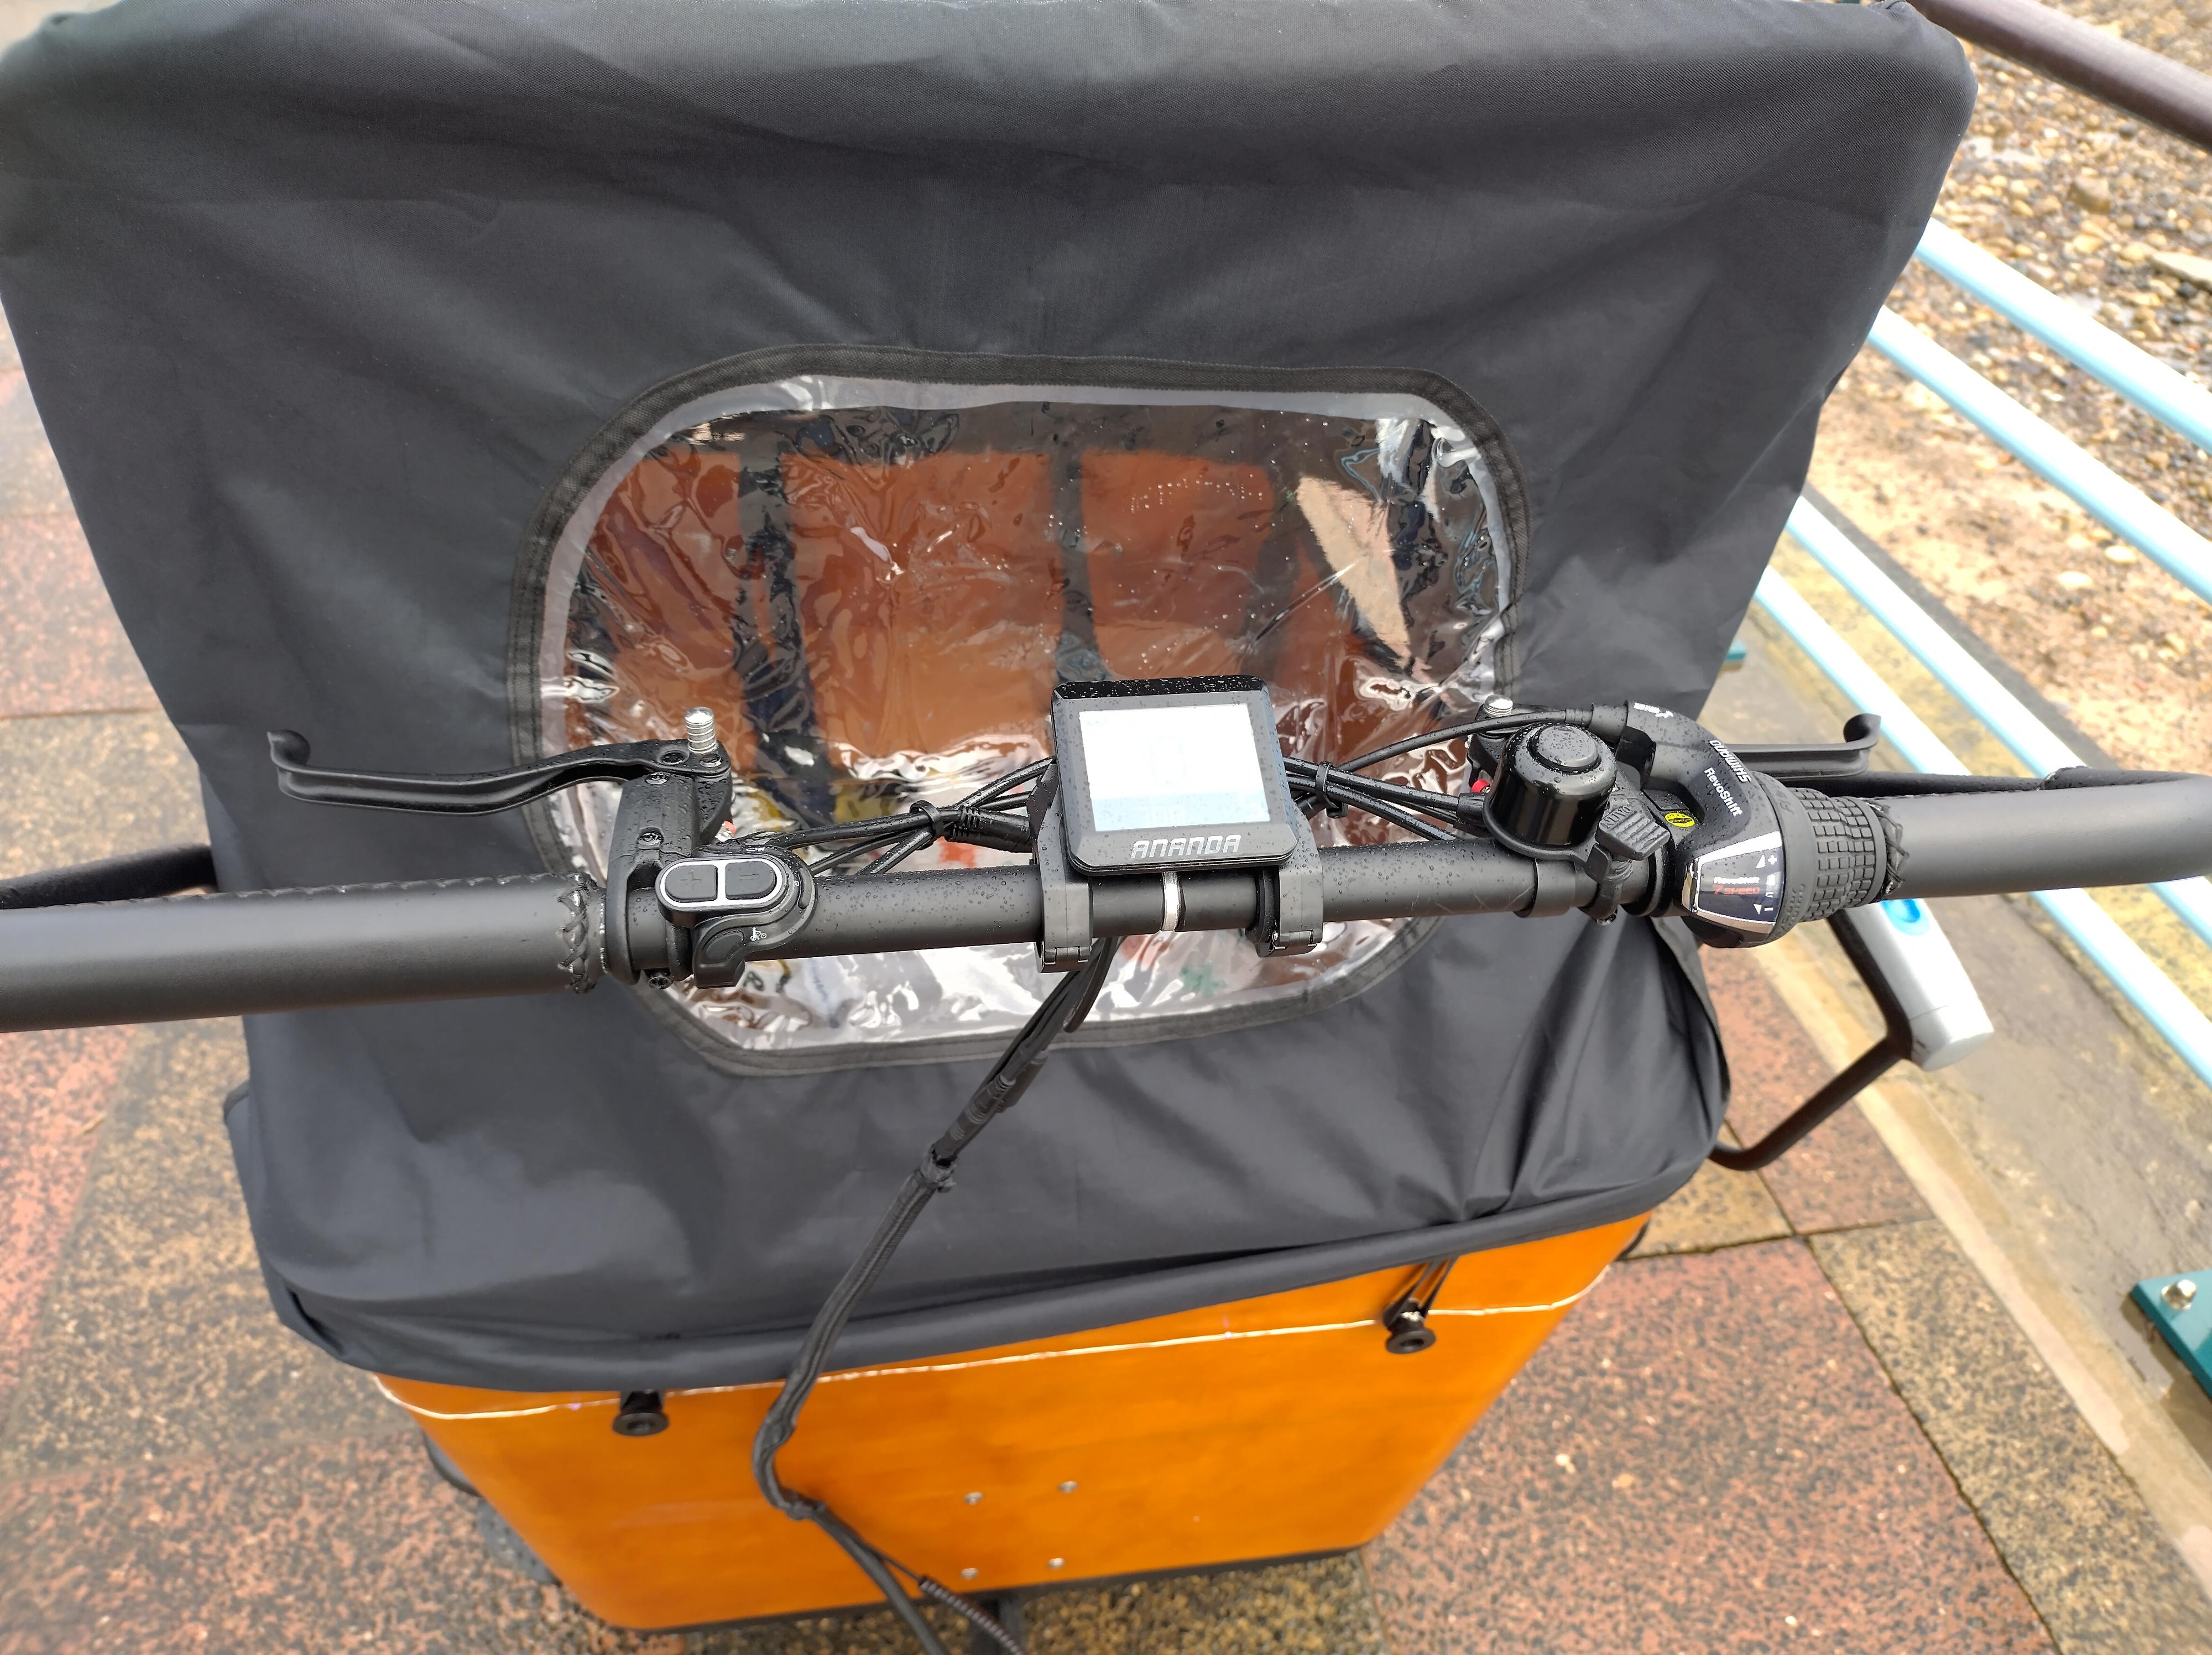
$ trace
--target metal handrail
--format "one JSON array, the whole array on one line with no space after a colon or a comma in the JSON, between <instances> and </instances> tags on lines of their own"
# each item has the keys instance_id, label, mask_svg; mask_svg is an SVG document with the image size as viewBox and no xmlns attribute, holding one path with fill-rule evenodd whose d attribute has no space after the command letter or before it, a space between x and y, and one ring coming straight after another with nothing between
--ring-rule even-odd
<instances>
[{"instance_id":1,"label":"metal handrail","mask_svg":"<svg viewBox=\"0 0 2212 1655\"><path fill-rule=\"evenodd\" d=\"M1938 26L2206 148L2212 148L2212 79L2172 59L2109 34L2095 26L2027 0L1917 0L1917 9Z\"/></svg>"},{"instance_id":2,"label":"metal handrail","mask_svg":"<svg viewBox=\"0 0 2212 1655\"><path fill-rule=\"evenodd\" d=\"M2212 545L1911 324L1885 307L1878 313L1869 344L2197 593L2212 601ZM2212 446L2212 396L1942 225L1929 223L1917 255L1931 266L2200 446ZM1787 523L1790 534L2033 773L2043 774L2082 763L2079 755L1990 673L1819 509L1800 498ZM2212 1085L2212 1021L2085 891L2033 892L2033 898L2205 1082ZM1850 700L1884 719L1884 734L1910 765L1926 773L1965 774L1966 765L1784 578L1770 569L1761 577L1756 601ZM2212 883L2198 878L2151 887L2201 940L2212 945Z\"/></svg>"}]
</instances>

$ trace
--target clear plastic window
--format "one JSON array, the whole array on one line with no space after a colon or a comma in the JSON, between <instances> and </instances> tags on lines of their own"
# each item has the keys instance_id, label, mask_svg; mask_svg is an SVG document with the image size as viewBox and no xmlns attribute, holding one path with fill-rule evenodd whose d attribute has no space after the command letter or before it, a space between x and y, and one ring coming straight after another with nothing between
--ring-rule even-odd
<instances>
[{"instance_id":1,"label":"clear plastic window","mask_svg":"<svg viewBox=\"0 0 2212 1655\"><path fill-rule=\"evenodd\" d=\"M973 387L811 379L736 388L693 402L639 441L588 492L552 551L539 659L542 738L549 749L666 736L691 705L713 706L741 776L734 816L739 831L895 813L919 798L945 804L1047 750L1048 700L1056 679L1250 673L1268 684L1286 752L1334 760L1463 715L1494 690L1512 580L1493 481L1477 445L1431 405L1401 394L1281 395L1030 387ZM722 1042L760 1053L1002 1032L1026 1017L1044 986L1029 948L1000 948L755 964L735 989L680 992L684 1010ZM1336 925L1316 953L1262 961L1241 938L1215 933L1131 943L1093 1018L1101 1029L1164 1036L1229 1017L1288 1015L1386 955L1394 924ZM601 875L614 792L581 789L556 815L574 861ZM1450 788L1464 782L1464 754L1454 743L1376 772ZM1324 845L1395 832L1356 816L1316 821ZM908 866L1013 860L988 850L948 845Z\"/></svg>"}]
</instances>

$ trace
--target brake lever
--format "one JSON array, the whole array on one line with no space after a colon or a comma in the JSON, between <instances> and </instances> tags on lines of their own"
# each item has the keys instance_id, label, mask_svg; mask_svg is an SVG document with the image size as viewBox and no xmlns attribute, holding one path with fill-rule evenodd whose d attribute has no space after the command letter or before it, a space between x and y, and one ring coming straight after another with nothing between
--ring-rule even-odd
<instances>
[{"instance_id":1,"label":"brake lever","mask_svg":"<svg viewBox=\"0 0 2212 1655\"><path fill-rule=\"evenodd\" d=\"M1869 771L1871 754L1879 739L1882 722L1878 714L1856 712L1844 725L1840 744L1776 745L1735 745L1731 750L1746 768L1780 781L1806 782L1844 779L1865 775Z\"/></svg>"},{"instance_id":2,"label":"brake lever","mask_svg":"<svg viewBox=\"0 0 2212 1655\"><path fill-rule=\"evenodd\" d=\"M726 781L730 769L727 754L719 744L696 752L683 740L606 745L559 754L507 770L448 775L409 775L346 771L311 767L309 743L295 731L276 731L267 737L281 791L287 796L307 802L405 812L449 814L486 814L515 808L572 786L595 781L627 782L657 775Z\"/></svg>"},{"instance_id":3,"label":"brake lever","mask_svg":"<svg viewBox=\"0 0 2212 1655\"><path fill-rule=\"evenodd\" d=\"M662 867L690 857L714 838L728 817L733 780L728 753L715 737L714 715L705 708L687 710L684 739L592 746L545 758L507 770L442 776L338 771L312 767L307 740L295 731L270 732L270 748L282 793L301 801L401 812L462 815L486 814L514 808L585 782L623 783L609 851L601 930L606 974L630 983L646 975L658 986L691 969L691 937L671 923L653 892Z\"/></svg>"}]
</instances>

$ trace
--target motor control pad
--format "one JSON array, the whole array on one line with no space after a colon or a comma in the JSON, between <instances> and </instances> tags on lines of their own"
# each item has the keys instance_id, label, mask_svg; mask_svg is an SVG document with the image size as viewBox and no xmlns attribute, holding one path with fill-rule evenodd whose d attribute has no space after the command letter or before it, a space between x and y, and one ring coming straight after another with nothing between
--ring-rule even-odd
<instances>
[{"instance_id":1,"label":"motor control pad","mask_svg":"<svg viewBox=\"0 0 2212 1655\"><path fill-rule=\"evenodd\" d=\"M796 895L796 882L786 859L773 855L740 853L726 855L696 856L677 861L660 868L656 882L656 895L663 910L679 926L692 925L710 916L738 916L757 922L778 916Z\"/></svg>"}]
</instances>

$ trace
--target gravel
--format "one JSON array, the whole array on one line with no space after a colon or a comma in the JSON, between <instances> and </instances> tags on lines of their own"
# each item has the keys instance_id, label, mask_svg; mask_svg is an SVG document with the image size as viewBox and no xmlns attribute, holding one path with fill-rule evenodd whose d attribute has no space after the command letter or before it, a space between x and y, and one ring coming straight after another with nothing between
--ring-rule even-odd
<instances>
[{"instance_id":1,"label":"gravel","mask_svg":"<svg viewBox=\"0 0 2212 1655\"><path fill-rule=\"evenodd\" d=\"M1969 48L1982 90L1970 132L1953 165L1936 213L1939 218L2178 370L2212 384L2212 293L2159 265L2212 259L2212 184L2204 152L2000 58ZM2212 464L2205 454L1916 262L1896 286L1891 305L2199 532L2212 532ZM2069 9L2100 23L2129 12L2150 14L2159 43L2168 40L2170 11L2096 0Z\"/></svg>"},{"instance_id":2,"label":"gravel","mask_svg":"<svg viewBox=\"0 0 2212 1655\"><path fill-rule=\"evenodd\" d=\"M1814 479L2123 763L2212 769L2212 610L2158 566L2135 554L1869 349L1838 387L1824 418ZM1981 96L1937 205L1936 216L2198 383L2212 385L2212 155L2003 58L1968 47ZM1892 307L2201 533L2212 534L2212 459L1916 261L1892 291ZM2058 9L2212 73L2212 0L2193 4L2196 15L2148 0L2058 0Z\"/></svg>"}]
</instances>

